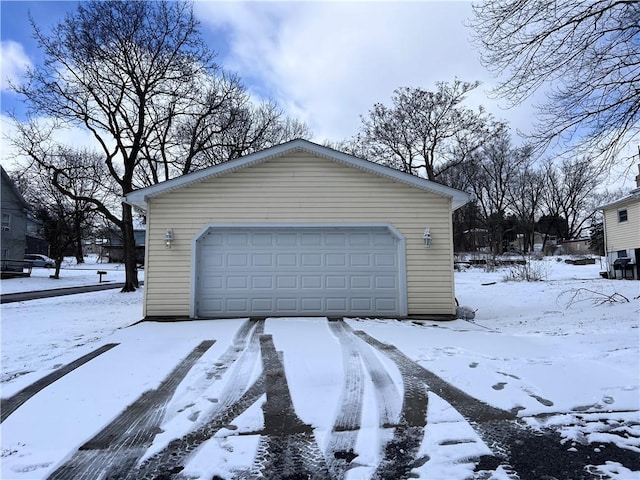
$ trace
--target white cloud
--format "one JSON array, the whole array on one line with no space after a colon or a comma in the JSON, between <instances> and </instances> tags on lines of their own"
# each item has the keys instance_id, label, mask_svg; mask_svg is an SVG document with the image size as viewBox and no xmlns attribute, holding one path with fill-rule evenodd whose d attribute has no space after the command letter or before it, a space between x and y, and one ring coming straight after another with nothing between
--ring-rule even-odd
<instances>
[{"instance_id":1,"label":"white cloud","mask_svg":"<svg viewBox=\"0 0 640 480\"><path fill-rule=\"evenodd\" d=\"M496 101L489 100L485 93L493 80L478 60L478 54L469 41L470 33L463 23L472 13L470 2L257 2L247 3L225 2L196 2L196 13L213 34L224 34L229 48L228 55L220 60L223 66L238 73L257 96L273 98L291 115L308 122L318 141L343 139L356 133L360 124L359 116L366 114L375 102L388 103L394 89L405 86L433 89L436 81L480 80L486 83L470 99L470 105L481 103L499 118L515 119L514 127L526 129L531 117L530 108L524 115L514 110L501 110Z\"/></svg>"},{"instance_id":2,"label":"white cloud","mask_svg":"<svg viewBox=\"0 0 640 480\"><path fill-rule=\"evenodd\" d=\"M7 41L0 41L0 88L3 92L9 90L9 82L19 84L24 73L32 64L25 51L21 43L9 40Z\"/></svg>"}]
</instances>

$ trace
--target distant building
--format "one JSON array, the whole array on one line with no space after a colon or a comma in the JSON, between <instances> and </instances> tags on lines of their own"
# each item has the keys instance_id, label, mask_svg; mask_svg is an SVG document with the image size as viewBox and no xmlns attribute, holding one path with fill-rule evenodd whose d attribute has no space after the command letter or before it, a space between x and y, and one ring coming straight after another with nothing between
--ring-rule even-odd
<instances>
[{"instance_id":1,"label":"distant building","mask_svg":"<svg viewBox=\"0 0 640 480\"><path fill-rule=\"evenodd\" d=\"M563 240L558 247L562 254L579 255L589 255L594 253L590 247L590 238L578 238L580 239Z\"/></svg>"},{"instance_id":2,"label":"distant building","mask_svg":"<svg viewBox=\"0 0 640 480\"><path fill-rule=\"evenodd\" d=\"M102 245L104 255L106 255L110 263L124 263L124 250L122 237L119 230L112 230L105 244ZM142 265L144 264L145 251L145 244L146 230L142 229L134 229L134 235L136 251L136 260L137 264Z\"/></svg>"}]
</instances>

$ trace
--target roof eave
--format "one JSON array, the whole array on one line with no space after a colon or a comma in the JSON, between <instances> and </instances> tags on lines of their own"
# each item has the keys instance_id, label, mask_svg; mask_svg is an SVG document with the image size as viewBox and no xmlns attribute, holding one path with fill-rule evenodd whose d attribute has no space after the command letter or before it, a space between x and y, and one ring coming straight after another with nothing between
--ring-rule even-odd
<instances>
[{"instance_id":1,"label":"roof eave","mask_svg":"<svg viewBox=\"0 0 640 480\"><path fill-rule=\"evenodd\" d=\"M305 151L342 164L360 169L443 196L451 198L452 204L452 210L455 211L471 201L471 194L449 187L372 162L301 139L297 139L233 160L141 189L127 194L123 201L146 211L149 199L192 184L251 166L293 151Z\"/></svg>"},{"instance_id":2,"label":"roof eave","mask_svg":"<svg viewBox=\"0 0 640 480\"><path fill-rule=\"evenodd\" d=\"M627 204L632 203L635 201L640 201L640 188L632 190L630 194L622 198L616 200L607 204L602 205L595 208L598 210L603 210L618 207Z\"/></svg>"}]
</instances>

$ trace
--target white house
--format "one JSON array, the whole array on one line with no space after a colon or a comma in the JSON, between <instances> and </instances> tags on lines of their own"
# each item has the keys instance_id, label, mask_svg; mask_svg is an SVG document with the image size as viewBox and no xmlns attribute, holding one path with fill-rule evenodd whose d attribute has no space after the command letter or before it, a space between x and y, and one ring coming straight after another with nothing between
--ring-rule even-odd
<instances>
[{"instance_id":1,"label":"white house","mask_svg":"<svg viewBox=\"0 0 640 480\"><path fill-rule=\"evenodd\" d=\"M640 175L636 176L637 188L633 190L626 196L608 204L598 207L603 211L604 221L605 253L607 258L609 278L629 278L640 279L639 265L640 261Z\"/></svg>"}]
</instances>

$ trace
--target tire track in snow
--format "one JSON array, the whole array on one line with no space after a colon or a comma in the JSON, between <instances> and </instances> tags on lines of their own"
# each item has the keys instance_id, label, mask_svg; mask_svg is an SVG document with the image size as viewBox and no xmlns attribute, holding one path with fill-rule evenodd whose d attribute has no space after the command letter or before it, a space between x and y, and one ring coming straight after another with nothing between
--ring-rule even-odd
<instances>
[{"instance_id":1,"label":"tire track in snow","mask_svg":"<svg viewBox=\"0 0 640 480\"><path fill-rule=\"evenodd\" d=\"M110 344L106 344L81 357L69 363L40 379L11 396L0 401L0 423L4 422L5 419L27 401L39 392L64 376L93 359L118 345L116 342Z\"/></svg>"},{"instance_id":2,"label":"tire track in snow","mask_svg":"<svg viewBox=\"0 0 640 480\"><path fill-rule=\"evenodd\" d=\"M325 456L329 470L333 478L342 479L350 467L350 462L358 456L354 452L360 427L364 395L364 370L359 348L356 343L357 339L347 332L344 321L328 321L329 328L339 342L342 347L342 352L345 378L339 402L338 415L335 420L325 451Z\"/></svg>"},{"instance_id":3,"label":"tire track in snow","mask_svg":"<svg viewBox=\"0 0 640 480\"><path fill-rule=\"evenodd\" d=\"M417 454L423 438L428 404L428 393L425 383L418 377L414 376L414 369L403 362L395 362L403 381L404 390L400 415L391 440L385 445L383 458L373 475L373 479L408 478L411 469L427 461L429 459L416 459ZM345 331L354 336L353 338L359 338L351 327L343 322ZM364 345L362 339L358 339Z\"/></svg>"},{"instance_id":4,"label":"tire track in snow","mask_svg":"<svg viewBox=\"0 0 640 480\"><path fill-rule=\"evenodd\" d=\"M215 435L218 431L227 426L241 413L255 403L264 393L264 375L259 376L251 385L249 382L256 363L259 357L260 348L259 339L263 332L264 326L264 319L251 323L249 329L244 329L238 340L223 357L234 362L230 380L220 394L218 401L201 426L177 439L170 441L168 445L144 461L137 467L125 470L121 468L112 470L112 475L106 478L120 479L124 478L132 480L153 479L167 479L174 478L183 470L187 460L201 445ZM222 365L218 370L227 370L229 365ZM243 339L251 332L248 342ZM246 348L242 350L243 344Z\"/></svg>"},{"instance_id":5,"label":"tire track in snow","mask_svg":"<svg viewBox=\"0 0 640 480\"><path fill-rule=\"evenodd\" d=\"M151 444L159 429L166 406L179 384L197 361L216 342L212 340L202 341L190 354L178 364L162 382L157 389L145 392L108 425L90 440L80 447L78 451L68 460L55 470L48 478L52 480L85 479L94 479L102 477L114 464L125 469L133 464Z\"/></svg>"},{"instance_id":6,"label":"tire track in snow","mask_svg":"<svg viewBox=\"0 0 640 480\"><path fill-rule=\"evenodd\" d=\"M516 414L493 407L480 401L442 379L409 358L395 346L381 342L363 331L354 331L356 335L391 359L403 373L403 378L407 376L413 378L412 382L419 381L425 385L426 389L435 393L447 402L460 413L467 422L477 431L484 442L494 453L493 457L489 456L482 458L483 464L493 465L494 469L508 461L507 452L501 443L496 442L494 435L489 435L490 431L478 429L481 423L499 422L501 424L515 424ZM425 427L426 425L426 410L425 412ZM420 462L420 458L415 461Z\"/></svg>"},{"instance_id":7,"label":"tire track in snow","mask_svg":"<svg viewBox=\"0 0 640 480\"><path fill-rule=\"evenodd\" d=\"M502 465L510 474L521 480L537 480L541 478L558 479L602 479L602 474L588 470L588 465L604 465L608 462L618 462L633 471L640 469L640 457L634 452L620 448L613 444L598 445L596 450L593 445L574 444L571 451L557 431L538 432L517 422L517 417L515 413L496 408L482 402L450 384L412 360L394 346L383 343L360 330L354 333L385 354L414 377L423 381L434 392L455 408L476 431L484 442L492 451L495 456L483 456L475 470L492 471Z\"/></svg>"},{"instance_id":8,"label":"tire track in snow","mask_svg":"<svg viewBox=\"0 0 640 480\"><path fill-rule=\"evenodd\" d=\"M387 356L403 371L426 384L430 390L442 398L455 408L467 421L480 422L495 420L515 420L517 417L515 413L493 407L481 401L452 385L412 360L396 347L379 341L363 331L354 331L356 335Z\"/></svg>"},{"instance_id":9,"label":"tire track in snow","mask_svg":"<svg viewBox=\"0 0 640 480\"><path fill-rule=\"evenodd\" d=\"M260 454L255 463L260 464L262 477L275 480L288 479L330 479L331 477L323 456L316 443L312 427L302 422L295 412L286 377L281 355L277 352L271 335L263 335L260 339L266 391L266 401L263 405L263 411L265 424L264 435L259 448Z\"/></svg>"}]
</instances>

